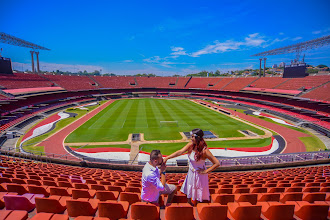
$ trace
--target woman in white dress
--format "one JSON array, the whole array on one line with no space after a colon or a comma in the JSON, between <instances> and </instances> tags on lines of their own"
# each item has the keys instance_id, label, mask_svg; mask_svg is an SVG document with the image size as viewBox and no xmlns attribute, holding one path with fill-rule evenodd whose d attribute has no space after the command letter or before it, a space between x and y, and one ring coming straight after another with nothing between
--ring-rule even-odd
<instances>
[{"instance_id":1,"label":"woman in white dress","mask_svg":"<svg viewBox=\"0 0 330 220\"><path fill-rule=\"evenodd\" d=\"M213 155L207 147L207 145L203 139L204 133L201 129L194 129L190 132L191 134L191 141L185 146L181 149L164 158L164 164L169 159L185 154L187 151L188 155L189 169L185 180L182 186L180 191L187 195L188 202L193 206L192 201L196 201L203 202L210 201L209 185L208 180L208 174L219 166L221 166L219 162ZM206 170L205 159L208 159L214 164Z\"/></svg>"}]
</instances>

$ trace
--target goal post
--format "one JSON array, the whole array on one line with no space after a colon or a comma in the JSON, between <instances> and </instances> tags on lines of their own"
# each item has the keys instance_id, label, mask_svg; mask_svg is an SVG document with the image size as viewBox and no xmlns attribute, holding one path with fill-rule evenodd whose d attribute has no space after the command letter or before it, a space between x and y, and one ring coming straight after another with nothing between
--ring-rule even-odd
<instances>
[{"instance_id":1,"label":"goal post","mask_svg":"<svg viewBox=\"0 0 330 220\"><path fill-rule=\"evenodd\" d=\"M178 127L178 121L160 121L160 127Z\"/></svg>"}]
</instances>

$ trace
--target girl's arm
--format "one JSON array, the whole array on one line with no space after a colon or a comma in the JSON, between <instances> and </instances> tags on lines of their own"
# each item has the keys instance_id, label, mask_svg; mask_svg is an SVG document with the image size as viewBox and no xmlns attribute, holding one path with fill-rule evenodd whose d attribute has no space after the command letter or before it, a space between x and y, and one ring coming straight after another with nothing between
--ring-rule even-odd
<instances>
[{"instance_id":1,"label":"girl's arm","mask_svg":"<svg viewBox=\"0 0 330 220\"><path fill-rule=\"evenodd\" d=\"M211 172L215 169L220 166L220 162L219 161L209 150L210 149L207 149L205 150L206 158L210 160L213 164L212 166L205 170L202 170L198 173L206 174Z\"/></svg>"},{"instance_id":2,"label":"girl's arm","mask_svg":"<svg viewBox=\"0 0 330 220\"><path fill-rule=\"evenodd\" d=\"M190 141L188 144L181 149L164 158L164 162L165 164L167 160L173 158L174 158L183 154L187 151L188 151L188 150L192 143Z\"/></svg>"}]
</instances>

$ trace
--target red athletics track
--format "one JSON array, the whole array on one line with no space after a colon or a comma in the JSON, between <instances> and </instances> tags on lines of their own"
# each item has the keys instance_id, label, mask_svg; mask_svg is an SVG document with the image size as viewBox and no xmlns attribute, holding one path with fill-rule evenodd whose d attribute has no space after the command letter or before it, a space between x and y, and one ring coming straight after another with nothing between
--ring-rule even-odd
<instances>
[{"instance_id":1,"label":"red athletics track","mask_svg":"<svg viewBox=\"0 0 330 220\"><path fill-rule=\"evenodd\" d=\"M46 139L42 142L37 145L40 146L44 146L45 152L48 153L61 154L63 155L68 153L64 148L63 144L65 139L70 133L83 124L98 113L108 106L112 103L113 103L113 100L110 100L92 111L85 115L80 118L62 129Z\"/></svg>"},{"instance_id":2,"label":"red athletics track","mask_svg":"<svg viewBox=\"0 0 330 220\"><path fill-rule=\"evenodd\" d=\"M302 152L306 152L306 150L305 145L297 138L300 137L306 137L310 136L306 134L292 129L287 128L283 126L260 119L252 116L246 115L244 113L236 112L232 110L226 108L220 107L224 109L225 109L231 113L231 114L236 115L240 118L255 124L272 130L276 132L284 138L287 144L286 147L282 153L291 153ZM204 103L213 107L215 107L219 108L219 106L211 103L202 101Z\"/></svg>"}]
</instances>

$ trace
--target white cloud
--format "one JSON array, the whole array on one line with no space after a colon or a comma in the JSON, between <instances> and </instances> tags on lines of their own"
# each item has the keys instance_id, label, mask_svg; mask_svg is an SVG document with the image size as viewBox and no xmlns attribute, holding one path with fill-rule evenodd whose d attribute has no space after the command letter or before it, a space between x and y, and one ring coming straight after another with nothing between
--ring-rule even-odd
<instances>
[{"instance_id":1,"label":"white cloud","mask_svg":"<svg viewBox=\"0 0 330 220\"><path fill-rule=\"evenodd\" d=\"M292 41L296 41L302 39L302 37L300 36L293 38Z\"/></svg>"},{"instance_id":2,"label":"white cloud","mask_svg":"<svg viewBox=\"0 0 330 220\"><path fill-rule=\"evenodd\" d=\"M191 56L194 57L199 57L200 55L216 53L221 53L233 50L238 50L242 48L240 47L256 47L260 46L265 43L264 36L262 36L258 33L256 33L248 35L248 37L245 37L244 41L238 41L228 40L224 42L214 41L214 44L206 46L206 47L198 51L192 53Z\"/></svg>"},{"instance_id":3,"label":"white cloud","mask_svg":"<svg viewBox=\"0 0 330 220\"><path fill-rule=\"evenodd\" d=\"M280 32L279 35L284 35L284 33L282 32Z\"/></svg>"},{"instance_id":4,"label":"white cloud","mask_svg":"<svg viewBox=\"0 0 330 220\"><path fill-rule=\"evenodd\" d=\"M181 47L171 47L171 50L174 51L182 51L185 49Z\"/></svg>"},{"instance_id":5,"label":"white cloud","mask_svg":"<svg viewBox=\"0 0 330 220\"><path fill-rule=\"evenodd\" d=\"M288 37L284 38L281 39L277 38L276 38L273 40L269 42L268 40L267 43L262 46L264 48L268 47L279 42L282 42L289 39Z\"/></svg>"},{"instance_id":6,"label":"white cloud","mask_svg":"<svg viewBox=\"0 0 330 220\"><path fill-rule=\"evenodd\" d=\"M316 34L315 35L319 34L323 33L321 34L326 33L330 31L330 27L329 27L327 28L326 28L322 30L313 31L312 34Z\"/></svg>"},{"instance_id":7,"label":"white cloud","mask_svg":"<svg viewBox=\"0 0 330 220\"><path fill-rule=\"evenodd\" d=\"M124 60L121 62L128 63L135 62L132 60Z\"/></svg>"},{"instance_id":8,"label":"white cloud","mask_svg":"<svg viewBox=\"0 0 330 220\"><path fill-rule=\"evenodd\" d=\"M186 65L193 64L195 63L178 62L172 62L167 60L170 58L174 58L172 57L168 57L162 58L159 56L155 56L142 60L145 62L153 64L157 64L164 67L171 68L173 67L169 65Z\"/></svg>"},{"instance_id":9,"label":"white cloud","mask_svg":"<svg viewBox=\"0 0 330 220\"><path fill-rule=\"evenodd\" d=\"M158 63L164 58L160 58L159 56L155 56L148 58L142 60L148 63Z\"/></svg>"},{"instance_id":10,"label":"white cloud","mask_svg":"<svg viewBox=\"0 0 330 220\"><path fill-rule=\"evenodd\" d=\"M170 55L172 55L172 58L176 58L182 55L188 55L184 49L185 48L179 47L171 47L172 52L173 51Z\"/></svg>"},{"instance_id":11,"label":"white cloud","mask_svg":"<svg viewBox=\"0 0 330 220\"><path fill-rule=\"evenodd\" d=\"M255 34L250 34L249 36L245 38L245 43L242 43L248 46L259 46L265 42L264 37L259 35L259 33L253 33Z\"/></svg>"}]
</instances>

